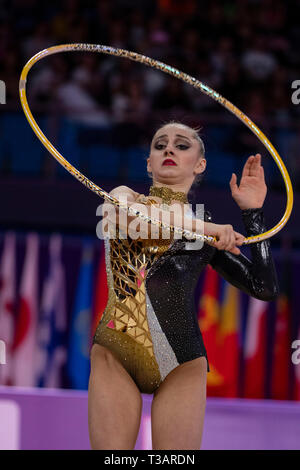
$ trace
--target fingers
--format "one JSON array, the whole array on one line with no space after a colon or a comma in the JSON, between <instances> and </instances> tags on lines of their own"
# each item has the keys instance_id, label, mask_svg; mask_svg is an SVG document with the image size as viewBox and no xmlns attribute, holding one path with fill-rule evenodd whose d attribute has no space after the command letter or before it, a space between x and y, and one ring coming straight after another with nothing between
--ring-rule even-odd
<instances>
[{"instance_id":1,"label":"fingers","mask_svg":"<svg viewBox=\"0 0 300 470\"><path fill-rule=\"evenodd\" d=\"M229 183L230 187L232 191L233 192L237 190L238 188L237 181L237 177L235 173L232 173L232 176Z\"/></svg>"},{"instance_id":2,"label":"fingers","mask_svg":"<svg viewBox=\"0 0 300 470\"><path fill-rule=\"evenodd\" d=\"M217 238L217 242L215 243L215 247L220 250L225 250L238 255L241 253L238 247L242 245L245 239L243 235L239 233L234 231L231 225L223 226Z\"/></svg>"},{"instance_id":3,"label":"fingers","mask_svg":"<svg viewBox=\"0 0 300 470\"><path fill-rule=\"evenodd\" d=\"M261 163L261 154L256 154L255 156L253 155L250 156L245 164L243 169L242 176L260 176L260 168L262 168Z\"/></svg>"},{"instance_id":4,"label":"fingers","mask_svg":"<svg viewBox=\"0 0 300 470\"><path fill-rule=\"evenodd\" d=\"M260 175L261 161L261 155L257 153L255 157L253 157L252 163L250 167L250 176L258 176Z\"/></svg>"}]
</instances>

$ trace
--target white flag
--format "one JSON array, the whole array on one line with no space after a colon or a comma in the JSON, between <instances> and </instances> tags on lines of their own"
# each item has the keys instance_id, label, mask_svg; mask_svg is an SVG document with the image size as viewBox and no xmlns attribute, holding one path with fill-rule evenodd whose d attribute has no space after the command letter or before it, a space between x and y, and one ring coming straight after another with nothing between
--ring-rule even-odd
<instances>
[{"instance_id":1,"label":"white flag","mask_svg":"<svg viewBox=\"0 0 300 470\"><path fill-rule=\"evenodd\" d=\"M13 350L13 360L14 376L13 385L20 386L35 386L35 364L36 342L36 334L38 315L38 266L39 244L38 234L32 233L28 233L26 243L26 251L21 280L19 300L19 304Z\"/></svg>"}]
</instances>

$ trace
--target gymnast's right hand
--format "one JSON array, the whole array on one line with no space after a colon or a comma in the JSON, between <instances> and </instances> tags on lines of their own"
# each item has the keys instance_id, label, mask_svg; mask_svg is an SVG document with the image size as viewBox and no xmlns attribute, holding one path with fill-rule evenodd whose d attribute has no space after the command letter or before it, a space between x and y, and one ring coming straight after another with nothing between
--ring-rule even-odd
<instances>
[{"instance_id":1,"label":"gymnast's right hand","mask_svg":"<svg viewBox=\"0 0 300 470\"><path fill-rule=\"evenodd\" d=\"M238 255L241 253L238 246L242 245L245 238L243 235L237 232L233 229L232 225L223 225L206 222L204 224L204 234L207 235L213 236L218 240L212 245L220 250L225 250Z\"/></svg>"}]
</instances>

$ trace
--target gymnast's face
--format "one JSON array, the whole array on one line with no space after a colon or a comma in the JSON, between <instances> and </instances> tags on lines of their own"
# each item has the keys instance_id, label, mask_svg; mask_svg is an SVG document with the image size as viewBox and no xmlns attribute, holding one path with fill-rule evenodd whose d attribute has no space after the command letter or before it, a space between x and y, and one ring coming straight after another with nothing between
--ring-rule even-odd
<instances>
[{"instance_id":1,"label":"gymnast's face","mask_svg":"<svg viewBox=\"0 0 300 470\"><path fill-rule=\"evenodd\" d=\"M153 181L153 185L157 182L167 185L174 185L182 187L182 190L187 192L191 186L196 175L201 173L205 170L206 164L206 159L200 155L200 144L198 140L194 135L194 130L179 124L167 124L158 130L153 137L151 144L150 155L147 161L147 171L152 173ZM167 164L170 159L174 162Z\"/></svg>"}]
</instances>

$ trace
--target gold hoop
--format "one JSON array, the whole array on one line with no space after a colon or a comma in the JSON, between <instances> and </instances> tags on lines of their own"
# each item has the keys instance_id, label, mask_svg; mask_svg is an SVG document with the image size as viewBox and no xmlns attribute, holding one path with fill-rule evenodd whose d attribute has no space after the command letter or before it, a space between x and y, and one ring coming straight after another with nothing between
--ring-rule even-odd
<instances>
[{"instance_id":1,"label":"gold hoop","mask_svg":"<svg viewBox=\"0 0 300 470\"><path fill-rule=\"evenodd\" d=\"M57 53L71 51L83 51L105 53L111 55L130 59L134 61L139 62L167 73L195 87L215 100L231 112L238 118L254 133L267 149L275 161L283 177L286 189L287 197L287 202L285 212L280 221L271 229L261 234L245 238L243 244L250 244L270 238L282 229L289 219L292 210L293 202L293 191L290 178L284 164L276 150L271 143L258 127L240 110L229 101L212 89L198 80L168 65L161 62L140 54L126 50L103 45L91 44L64 44L45 49L34 55L25 65L21 73L19 85L20 98L24 113L34 132L46 148L59 163L76 178L88 188L111 203L126 210L131 214L139 217L145 221L188 237L192 239L200 239L211 244L215 243L217 238L210 236L202 235L177 227L173 226L152 218L126 205L126 204L111 196L101 188L91 181L72 165L59 153L42 132L33 117L27 102L26 93L26 80L29 71L34 64L47 56Z\"/></svg>"}]
</instances>

